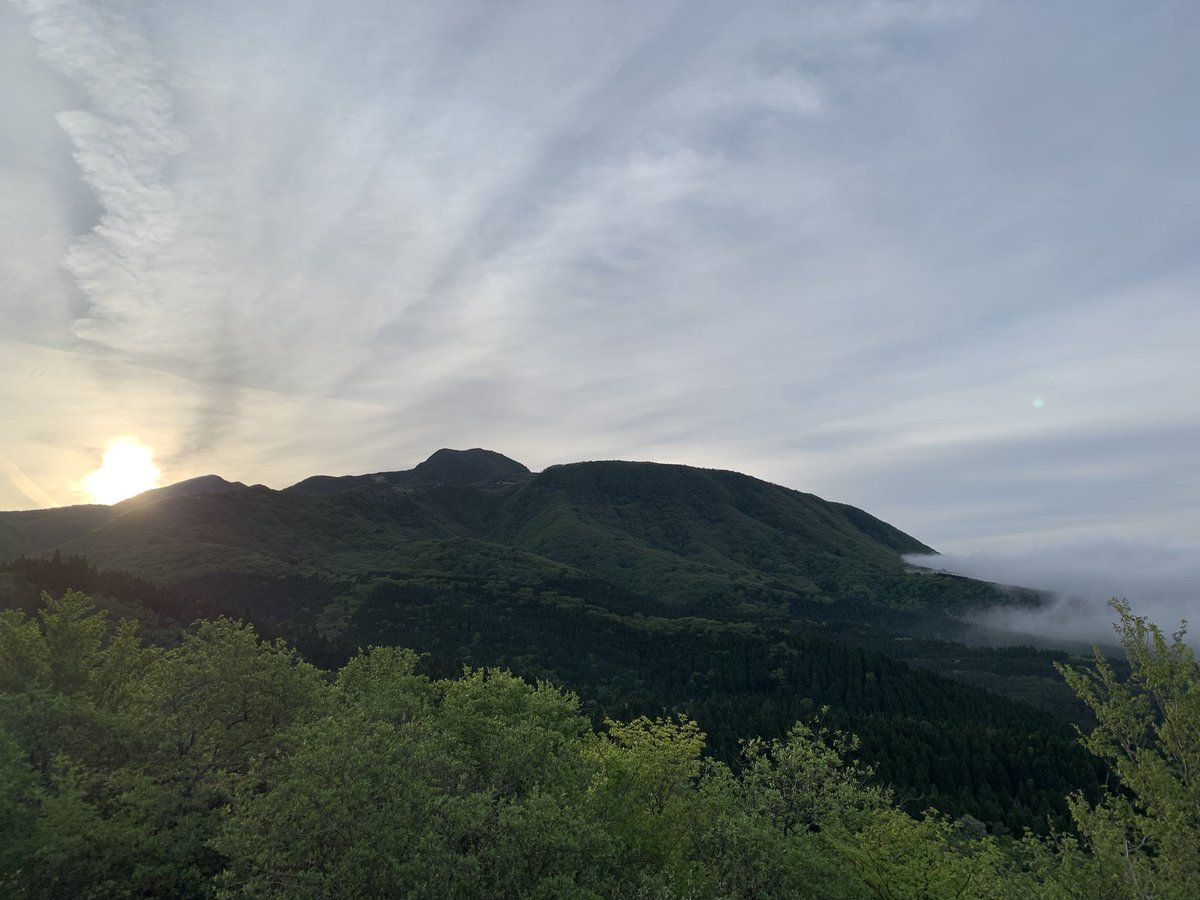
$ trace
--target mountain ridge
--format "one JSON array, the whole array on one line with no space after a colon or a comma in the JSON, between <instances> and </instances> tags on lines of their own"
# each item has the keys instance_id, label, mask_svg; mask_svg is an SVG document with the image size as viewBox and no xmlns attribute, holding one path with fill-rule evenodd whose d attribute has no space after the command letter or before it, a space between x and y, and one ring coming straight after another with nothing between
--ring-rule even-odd
<instances>
[{"instance_id":1,"label":"mountain ridge","mask_svg":"<svg viewBox=\"0 0 1200 900\"><path fill-rule=\"evenodd\" d=\"M728 470L649 462L589 461L552 466L537 474L502 454L477 448L470 450L440 450L411 470L355 476L316 476L275 492L208 475L143 494L112 506L43 511L35 529L21 515L0 514L4 540L0 556L47 555L57 550L167 583L218 571L241 571L275 575L294 570L349 575L365 570L403 570L428 563L429 553L439 542L466 541L490 559L504 547L515 570L542 569L540 560L682 606L707 603L736 594L836 598L844 592L880 595L879 581L903 576L903 553L932 553L933 549L865 511ZM453 569L452 559L438 564Z\"/></svg>"},{"instance_id":2,"label":"mountain ridge","mask_svg":"<svg viewBox=\"0 0 1200 900\"><path fill-rule=\"evenodd\" d=\"M443 483L477 484L500 483L509 480L530 477L533 473L522 464L494 451L478 448L467 450L441 448L411 470L405 470L341 476L315 475L282 489L286 492L316 494L333 493L370 484L385 484L401 487L425 487Z\"/></svg>"}]
</instances>

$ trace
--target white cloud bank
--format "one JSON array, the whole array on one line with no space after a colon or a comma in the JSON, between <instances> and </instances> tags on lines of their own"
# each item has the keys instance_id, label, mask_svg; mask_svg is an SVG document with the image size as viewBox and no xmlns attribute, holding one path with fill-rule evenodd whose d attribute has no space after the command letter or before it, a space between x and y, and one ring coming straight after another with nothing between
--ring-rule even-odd
<instances>
[{"instance_id":1,"label":"white cloud bank","mask_svg":"<svg viewBox=\"0 0 1200 900\"><path fill-rule=\"evenodd\" d=\"M1062 542L1052 547L1033 547L1019 553L958 553L908 558L916 564L998 583L1039 589L1053 593L1053 600L1043 608L998 608L975 617L980 623L1056 642L1064 640L1113 644L1112 625L1117 616L1108 604L1111 598L1128 600L1135 615L1144 616L1170 634L1177 630L1182 620L1191 622L1190 642L1196 644L1200 637L1195 629L1200 626L1200 546L1174 546L1110 539Z\"/></svg>"}]
</instances>

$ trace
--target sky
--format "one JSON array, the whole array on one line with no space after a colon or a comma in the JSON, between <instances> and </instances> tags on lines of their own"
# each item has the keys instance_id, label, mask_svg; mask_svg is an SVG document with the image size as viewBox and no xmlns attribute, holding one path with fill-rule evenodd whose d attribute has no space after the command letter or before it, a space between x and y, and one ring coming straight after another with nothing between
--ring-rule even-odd
<instances>
[{"instance_id":1,"label":"sky","mask_svg":"<svg viewBox=\"0 0 1200 900\"><path fill-rule=\"evenodd\" d=\"M1189 2L655 2L438 2L270 0L0 0L0 510L85 502L87 480L114 439L136 435L168 482L207 473L280 488L306 476L408 469L440 447L489 447L537 468L584 459L639 459L728 468L864 508L974 569L1021 557L1076 571L1089 560L1148 567L1164 553L1186 570L1200 545L1200 115L1200 5Z\"/></svg>"}]
</instances>

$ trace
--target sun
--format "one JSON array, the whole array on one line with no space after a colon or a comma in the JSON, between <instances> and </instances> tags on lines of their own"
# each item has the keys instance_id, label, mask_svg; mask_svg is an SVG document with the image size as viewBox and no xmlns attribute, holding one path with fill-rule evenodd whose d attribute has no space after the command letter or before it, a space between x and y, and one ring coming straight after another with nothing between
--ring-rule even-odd
<instances>
[{"instance_id":1,"label":"sun","mask_svg":"<svg viewBox=\"0 0 1200 900\"><path fill-rule=\"evenodd\" d=\"M159 486L160 469L152 462L153 450L135 438L127 437L115 439L110 442L104 454L101 466L84 479L83 485L92 503L113 504L142 492Z\"/></svg>"}]
</instances>

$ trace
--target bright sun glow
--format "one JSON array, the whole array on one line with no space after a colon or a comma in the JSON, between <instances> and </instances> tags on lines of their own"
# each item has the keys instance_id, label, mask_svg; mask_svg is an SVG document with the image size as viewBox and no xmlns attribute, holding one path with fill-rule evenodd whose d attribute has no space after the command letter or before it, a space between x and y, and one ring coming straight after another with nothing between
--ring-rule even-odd
<instances>
[{"instance_id":1,"label":"bright sun glow","mask_svg":"<svg viewBox=\"0 0 1200 900\"><path fill-rule=\"evenodd\" d=\"M83 485L93 503L112 504L158 486L160 470L152 461L152 450L134 438L121 438L110 443L99 468L84 479Z\"/></svg>"}]
</instances>

